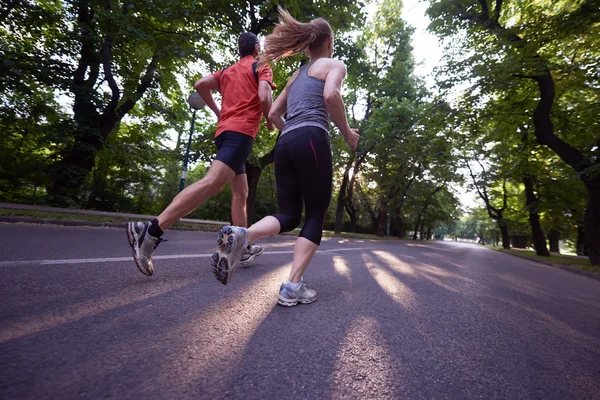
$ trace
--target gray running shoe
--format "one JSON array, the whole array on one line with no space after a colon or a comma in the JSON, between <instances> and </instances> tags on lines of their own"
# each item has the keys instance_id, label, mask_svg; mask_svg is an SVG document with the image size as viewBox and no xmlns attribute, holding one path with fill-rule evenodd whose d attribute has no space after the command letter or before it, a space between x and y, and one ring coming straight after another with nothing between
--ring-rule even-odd
<instances>
[{"instance_id":1,"label":"gray running shoe","mask_svg":"<svg viewBox=\"0 0 600 400\"><path fill-rule=\"evenodd\" d=\"M242 266L246 266L252 263L256 257L260 255L264 252L266 246L253 244L249 245L243 254L240 261L240 265Z\"/></svg>"},{"instance_id":2,"label":"gray running shoe","mask_svg":"<svg viewBox=\"0 0 600 400\"><path fill-rule=\"evenodd\" d=\"M279 305L291 307L297 305L298 303L307 304L312 303L317 300L317 295L315 290L308 287L304 282L304 280L301 280L300 285L298 289L292 289L288 283L282 283L279 293L278 300Z\"/></svg>"},{"instance_id":3,"label":"gray running shoe","mask_svg":"<svg viewBox=\"0 0 600 400\"><path fill-rule=\"evenodd\" d=\"M224 226L219 232L217 242L219 246L219 250L213 254L211 264L214 273L217 279L224 285L228 284L231 280L233 272L240 261L243 254L247 247L246 235L247 229L243 227L231 226Z\"/></svg>"},{"instance_id":4,"label":"gray running shoe","mask_svg":"<svg viewBox=\"0 0 600 400\"><path fill-rule=\"evenodd\" d=\"M151 224L148 222L138 222L129 222L126 229L130 247L131 245L134 260L138 268L144 275L151 276L154 272L152 257L153 252L156 248L164 239L152 236L147 232L148 228Z\"/></svg>"}]
</instances>

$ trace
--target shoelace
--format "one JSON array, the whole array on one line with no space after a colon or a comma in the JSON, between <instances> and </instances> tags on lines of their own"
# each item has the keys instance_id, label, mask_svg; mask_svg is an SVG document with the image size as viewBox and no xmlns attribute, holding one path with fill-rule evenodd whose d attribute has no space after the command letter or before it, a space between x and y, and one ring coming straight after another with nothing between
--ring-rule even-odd
<instances>
[{"instance_id":1,"label":"shoelace","mask_svg":"<svg viewBox=\"0 0 600 400\"><path fill-rule=\"evenodd\" d=\"M155 250L161 242L165 242L169 240L161 238L160 238L158 238L158 240L154 246L153 250L154 249Z\"/></svg>"}]
</instances>

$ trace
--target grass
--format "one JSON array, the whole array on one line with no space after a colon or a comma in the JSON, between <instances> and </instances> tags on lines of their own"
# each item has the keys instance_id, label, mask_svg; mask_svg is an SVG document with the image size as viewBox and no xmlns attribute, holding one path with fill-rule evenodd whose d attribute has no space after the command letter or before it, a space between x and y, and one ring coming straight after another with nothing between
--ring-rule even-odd
<instances>
[{"instance_id":1,"label":"grass","mask_svg":"<svg viewBox=\"0 0 600 400\"><path fill-rule=\"evenodd\" d=\"M110 216L97 215L75 214L57 212L11 209L0 209L0 216L5 217L27 217L42 220L75 221L102 223L111 223L122 224L131 221L131 218L126 217ZM193 223L177 222L172 226L175 228L193 229L203 231L209 231L214 232L221 228L221 225L216 225Z\"/></svg>"},{"instance_id":2,"label":"grass","mask_svg":"<svg viewBox=\"0 0 600 400\"><path fill-rule=\"evenodd\" d=\"M591 265L589 258L581 258L573 256L559 255L551 255L551 257L538 256L534 251L524 250L496 248L496 250L506 253L513 254L540 261L554 263L552 264L563 265L598 274L600 275L600 266Z\"/></svg>"},{"instance_id":3,"label":"grass","mask_svg":"<svg viewBox=\"0 0 600 400\"><path fill-rule=\"evenodd\" d=\"M354 233L344 232L337 234L333 231L323 231L323 237L333 237L344 238L357 239L380 240L409 240L407 239L400 239L395 236L385 237L376 236L378 235L368 234ZM295 229L291 231L284 234L288 235L292 235L296 236L300 233L301 229Z\"/></svg>"},{"instance_id":4,"label":"grass","mask_svg":"<svg viewBox=\"0 0 600 400\"><path fill-rule=\"evenodd\" d=\"M344 232L337 234L333 231L323 231L323 237L335 237L348 238L359 239L382 240L400 240L399 238L394 236L386 237L385 236L381 237L376 235L371 234L367 234L355 233Z\"/></svg>"},{"instance_id":5,"label":"grass","mask_svg":"<svg viewBox=\"0 0 600 400\"><path fill-rule=\"evenodd\" d=\"M129 222L132 218L125 217L96 215L76 214L56 212L27 210L15 209L0 209L0 216L28 217L42 220L44 219L62 221L77 221L103 223L122 223ZM323 231L323 237L334 237L360 239L379 240L401 240L396 237L380 237L376 235L356 233L349 233L343 232L340 234L336 234L332 231ZM176 228L196 229L203 231L209 231L214 232L221 228L221 225L216 225L193 223L178 222L172 226ZM296 236L300 233L300 229L296 229L288 233Z\"/></svg>"}]
</instances>

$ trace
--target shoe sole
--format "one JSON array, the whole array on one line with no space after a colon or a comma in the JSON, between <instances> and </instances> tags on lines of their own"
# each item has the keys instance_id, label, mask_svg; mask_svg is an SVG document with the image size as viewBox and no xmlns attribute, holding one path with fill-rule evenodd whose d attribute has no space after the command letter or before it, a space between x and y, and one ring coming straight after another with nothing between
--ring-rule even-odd
<instances>
[{"instance_id":1,"label":"shoe sole","mask_svg":"<svg viewBox=\"0 0 600 400\"><path fill-rule=\"evenodd\" d=\"M221 252L225 252L226 250L224 242L224 233L222 229L220 229L218 233L217 244Z\"/></svg>"},{"instance_id":2,"label":"shoe sole","mask_svg":"<svg viewBox=\"0 0 600 400\"><path fill-rule=\"evenodd\" d=\"M135 223L131 222L128 223L126 231L129 244L132 249L133 258L136 265L140 272L147 276L151 276L154 271L152 270L148 270L143 267L141 260L139 256L139 249L138 236L135 230Z\"/></svg>"},{"instance_id":3,"label":"shoe sole","mask_svg":"<svg viewBox=\"0 0 600 400\"><path fill-rule=\"evenodd\" d=\"M297 305L300 304L309 304L314 302L318 299L316 297L313 299L292 300L291 300L280 296L278 297L278 301L277 303L282 306L288 307L292 307Z\"/></svg>"},{"instance_id":4,"label":"shoe sole","mask_svg":"<svg viewBox=\"0 0 600 400\"><path fill-rule=\"evenodd\" d=\"M246 266L252 263L256 257L260 256L265 250L265 248L263 248L260 252L252 255L248 257L249 258L245 260L241 260L239 264L241 265L239 266Z\"/></svg>"},{"instance_id":5,"label":"shoe sole","mask_svg":"<svg viewBox=\"0 0 600 400\"><path fill-rule=\"evenodd\" d=\"M222 284L226 285L231 281L234 270L240 262L239 260L231 262L231 253L236 238L234 235L234 229L230 226L225 226L218 231L217 244L220 250L213 254L211 262L215 276Z\"/></svg>"},{"instance_id":6,"label":"shoe sole","mask_svg":"<svg viewBox=\"0 0 600 400\"><path fill-rule=\"evenodd\" d=\"M224 285L227 285L231 280L232 274L232 270L230 270L228 261L226 256L221 255L219 252L215 252L212 256L211 261L211 265L214 274L218 281Z\"/></svg>"},{"instance_id":7,"label":"shoe sole","mask_svg":"<svg viewBox=\"0 0 600 400\"><path fill-rule=\"evenodd\" d=\"M223 253L227 253L231 252L231 249L234 241L233 230L230 226L225 226L219 230L218 235L217 243L220 249Z\"/></svg>"}]
</instances>

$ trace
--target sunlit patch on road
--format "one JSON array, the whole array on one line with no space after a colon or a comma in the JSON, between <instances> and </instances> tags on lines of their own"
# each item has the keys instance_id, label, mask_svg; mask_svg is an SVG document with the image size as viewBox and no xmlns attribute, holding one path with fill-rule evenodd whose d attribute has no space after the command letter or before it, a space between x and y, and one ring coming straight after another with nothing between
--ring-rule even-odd
<instances>
[{"instance_id":1,"label":"sunlit patch on road","mask_svg":"<svg viewBox=\"0 0 600 400\"><path fill-rule=\"evenodd\" d=\"M333 256L333 265L335 270L338 274L347 278L351 281L350 270L346 261L340 256L335 255L337 256Z\"/></svg>"},{"instance_id":2,"label":"sunlit patch on road","mask_svg":"<svg viewBox=\"0 0 600 400\"><path fill-rule=\"evenodd\" d=\"M367 254L363 253L362 258L367 269L385 293L389 295L394 300L403 306L407 308L413 305L416 299L413 291L391 273L387 269L387 265L381 267L381 263L375 261L372 257Z\"/></svg>"},{"instance_id":3,"label":"sunlit patch on road","mask_svg":"<svg viewBox=\"0 0 600 400\"><path fill-rule=\"evenodd\" d=\"M378 257L384 262L393 270L401 273L406 275L415 276L415 269L409 264L404 262L389 252L380 250L375 250L371 252Z\"/></svg>"}]
</instances>

